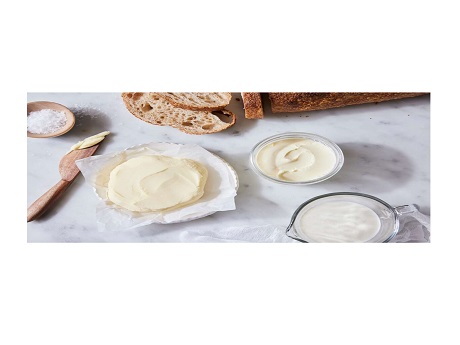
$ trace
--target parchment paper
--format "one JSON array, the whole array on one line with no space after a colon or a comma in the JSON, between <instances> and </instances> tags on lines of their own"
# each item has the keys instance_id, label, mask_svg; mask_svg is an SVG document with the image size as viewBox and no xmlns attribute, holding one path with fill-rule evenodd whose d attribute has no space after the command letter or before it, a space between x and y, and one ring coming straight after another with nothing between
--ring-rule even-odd
<instances>
[{"instance_id":1,"label":"parchment paper","mask_svg":"<svg viewBox=\"0 0 460 345\"><path fill-rule=\"evenodd\" d=\"M167 224L187 221L203 217L219 211L235 210L235 198L238 187L238 176L232 167L222 159L197 145L191 144L157 143L156 142L135 146L119 152L79 159L76 164L82 173L86 181L94 190L100 201L96 210L96 215L99 231L114 231L127 230L146 225L156 223ZM147 213L133 212L122 208L112 203L107 196L107 186L109 179L110 171L120 164L131 158L142 155L155 155L157 154L168 156L192 159L202 164L208 171L208 176L203 197L195 203L179 209L163 212Z\"/></svg>"}]
</instances>

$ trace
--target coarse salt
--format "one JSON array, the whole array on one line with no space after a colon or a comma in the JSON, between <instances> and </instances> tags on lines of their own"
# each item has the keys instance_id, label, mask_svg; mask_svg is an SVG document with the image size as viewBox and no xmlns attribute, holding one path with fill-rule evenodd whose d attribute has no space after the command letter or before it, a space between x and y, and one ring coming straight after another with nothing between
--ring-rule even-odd
<instances>
[{"instance_id":1,"label":"coarse salt","mask_svg":"<svg viewBox=\"0 0 460 345\"><path fill-rule=\"evenodd\" d=\"M27 118L27 128L28 132L36 134L48 134L56 132L66 124L66 114L62 111L58 111L50 109L41 109L43 110L30 112Z\"/></svg>"}]
</instances>

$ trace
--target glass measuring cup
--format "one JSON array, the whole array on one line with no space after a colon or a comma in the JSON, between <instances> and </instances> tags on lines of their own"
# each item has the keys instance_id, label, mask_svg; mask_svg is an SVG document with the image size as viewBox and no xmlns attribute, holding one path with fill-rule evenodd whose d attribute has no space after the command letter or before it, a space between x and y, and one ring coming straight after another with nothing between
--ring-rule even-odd
<instances>
[{"instance_id":1,"label":"glass measuring cup","mask_svg":"<svg viewBox=\"0 0 460 345\"><path fill-rule=\"evenodd\" d=\"M295 240L306 243L319 242L307 237L302 232L300 226L300 220L305 213L316 206L321 205L325 203L339 201L350 202L362 205L372 210L378 217L380 221L380 227L375 235L364 243L383 243L388 242L399 232L399 216L418 211L418 206L413 204L395 207L393 207L384 201L371 195L361 193L345 192L338 192L321 195L308 200L299 206L294 213L292 217L289 225L286 230L286 235ZM358 241L346 241L349 242L360 242Z\"/></svg>"}]
</instances>

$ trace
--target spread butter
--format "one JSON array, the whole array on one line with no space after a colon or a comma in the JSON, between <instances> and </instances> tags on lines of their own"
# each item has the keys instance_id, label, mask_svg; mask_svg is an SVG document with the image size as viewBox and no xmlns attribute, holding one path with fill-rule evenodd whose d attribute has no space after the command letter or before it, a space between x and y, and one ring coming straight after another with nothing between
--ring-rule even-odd
<instances>
[{"instance_id":1,"label":"spread butter","mask_svg":"<svg viewBox=\"0 0 460 345\"><path fill-rule=\"evenodd\" d=\"M208 174L206 168L199 163L190 159L180 158L158 155L145 155L132 158L116 166L110 173L108 185L108 197L114 204L135 212L152 212L169 210L193 203L202 197Z\"/></svg>"}]
</instances>

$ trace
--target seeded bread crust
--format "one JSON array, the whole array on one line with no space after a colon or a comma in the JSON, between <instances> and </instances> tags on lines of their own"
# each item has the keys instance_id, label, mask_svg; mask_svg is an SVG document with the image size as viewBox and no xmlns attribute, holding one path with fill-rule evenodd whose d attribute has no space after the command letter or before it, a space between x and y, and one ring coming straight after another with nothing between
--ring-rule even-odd
<instances>
[{"instance_id":1,"label":"seeded bread crust","mask_svg":"<svg viewBox=\"0 0 460 345\"><path fill-rule=\"evenodd\" d=\"M148 123L161 126L170 126L178 129L183 132L190 134L198 135L214 133L224 130L232 126L236 120L236 115L225 109L214 111L195 111L175 107L160 97L155 96L149 93L133 92L122 93L122 98L129 112L138 118Z\"/></svg>"},{"instance_id":2,"label":"seeded bread crust","mask_svg":"<svg viewBox=\"0 0 460 345\"><path fill-rule=\"evenodd\" d=\"M386 101L410 97L414 97L422 95L427 93L357 93L353 92L347 93L302 93L289 92L285 93L269 93L269 97L272 111L273 113L311 111L360 104Z\"/></svg>"},{"instance_id":3,"label":"seeded bread crust","mask_svg":"<svg viewBox=\"0 0 460 345\"><path fill-rule=\"evenodd\" d=\"M259 93L243 92L241 93L245 112L245 118L250 119L262 119L264 116L262 102L261 94Z\"/></svg>"},{"instance_id":4,"label":"seeded bread crust","mask_svg":"<svg viewBox=\"0 0 460 345\"><path fill-rule=\"evenodd\" d=\"M176 93L167 92L163 93L149 93L151 97L161 97L169 103L176 107L184 109L192 110L207 111L220 110L224 108L229 105L232 96L231 93L211 93L213 92L207 93L190 92L186 93Z\"/></svg>"}]
</instances>

